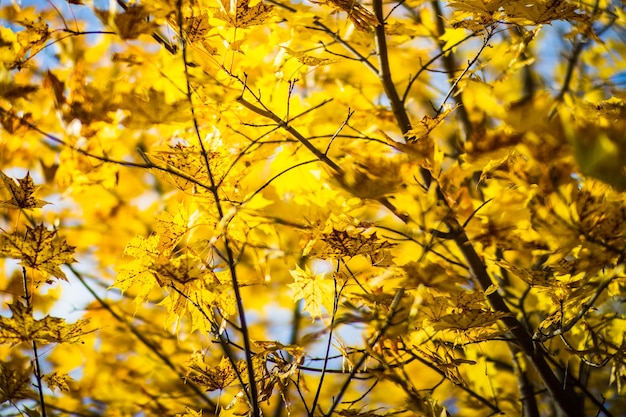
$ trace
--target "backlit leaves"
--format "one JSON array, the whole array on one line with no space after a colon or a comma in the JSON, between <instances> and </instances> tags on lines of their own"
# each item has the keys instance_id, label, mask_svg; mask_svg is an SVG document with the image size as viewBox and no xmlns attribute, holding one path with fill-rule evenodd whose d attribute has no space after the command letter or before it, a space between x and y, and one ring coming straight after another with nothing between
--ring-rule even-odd
<instances>
[{"instance_id":1,"label":"backlit leaves","mask_svg":"<svg viewBox=\"0 0 626 417\"><path fill-rule=\"evenodd\" d=\"M621 191L626 191L626 139L623 133L626 126L625 120L626 116L626 104L621 98L611 97L610 99L595 103L588 102L580 103L574 115L564 115L563 119L568 127L567 132L568 138L574 149L574 155L582 173L601 180Z\"/></svg>"},{"instance_id":2,"label":"backlit leaves","mask_svg":"<svg viewBox=\"0 0 626 417\"><path fill-rule=\"evenodd\" d=\"M14 179L6 175L0 171L0 178L4 187L10 194L10 200L0 201L0 207L6 207L22 209L29 209L42 207L48 203L33 196L37 189L29 173L22 179L17 179L17 184Z\"/></svg>"},{"instance_id":3,"label":"backlit leaves","mask_svg":"<svg viewBox=\"0 0 626 417\"><path fill-rule=\"evenodd\" d=\"M287 47L283 46L283 49L290 55L296 58L300 62L305 65L310 66L316 66L327 65L337 61L336 60L327 58L321 58L306 54L302 52L295 51Z\"/></svg>"},{"instance_id":4,"label":"backlit leaves","mask_svg":"<svg viewBox=\"0 0 626 417\"><path fill-rule=\"evenodd\" d=\"M457 10L471 13L475 18L490 22L502 20L523 24L543 24L548 23L554 20L565 20L569 19L578 20L583 17L577 12L578 8L577 3L572 3L566 0L543 0L531 1L517 0L513 1L501 0L466 0L464 1L456 1L449 3L449 6Z\"/></svg>"},{"instance_id":5,"label":"backlit leaves","mask_svg":"<svg viewBox=\"0 0 626 417\"><path fill-rule=\"evenodd\" d=\"M365 225L356 226L328 223L322 232L313 234L306 244L304 253L322 259L336 259L349 258L362 255L369 259L374 264L379 265L387 256L388 250L394 246L392 243L380 238L374 230L369 228Z\"/></svg>"},{"instance_id":6,"label":"backlit leaves","mask_svg":"<svg viewBox=\"0 0 626 417\"><path fill-rule=\"evenodd\" d=\"M8 401L16 401L22 399L28 398L32 396L32 388L30 378L30 373L23 369L19 368L8 362L0 361L0 405Z\"/></svg>"},{"instance_id":7,"label":"backlit leaves","mask_svg":"<svg viewBox=\"0 0 626 417\"><path fill-rule=\"evenodd\" d=\"M223 356L218 366L213 367L209 367L204 363L201 354L197 353L192 356L192 361L189 367L186 378L191 381L202 386L208 391L222 390L231 385L238 380L237 373L241 373L245 368L245 362L239 361L237 365L239 369L235 370L227 357Z\"/></svg>"},{"instance_id":8,"label":"backlit leaves","mask_svg":"<svg viewBox=\"0 0 626 417\"><path fill-rule=\"evenodd\" d=\"M145 92L134 92L125 95L121 105L129 110L129 114L124 120L124 124L130 127L181 122L187 119L188 111L189 110L188 101L181 97L179 100L169 102L166 98L163 92L151 88Z\"/></svg>"},{"instance_id":9,"label":"backlit leaves","mask_svg":"<svg viewBox=\"0 0 626 417\"><path fill-rule=\"evenodd\" d=\"M65 263L75 263L74 254L74 247L67 244L65 240L57 235L57 231L48 229L43 225L39 225L34 228L26 226L26 234L20 232L4 233L0 236L0 256L12 258L20 260L20 264L26 267L32 268L47 275L50 275L60 279L67 280L65 273L59 267Z\"/></svg>"},{"instance_id":10,"label":"backlit leaves","mask_svg":"<svg viewBox=\"0 0 626 417\"><path fill-rule=\"evenodd\" d=\"M168 213L163 213L157 223L158 227L156 232L152 233L149 237L136 236L128 243L123 254L136 258L121 266L118 271L118 276L114 285L122 291L125 291L133 285L138 285L139 291L135 301L139 303L145 300L155 284L167 285L171 283L173 279L184 283L194 279L197 272L192 272L196 267L192 266L190 271L188 263L173 265L170 257L174 249L187 230L182 213L174 216Z\"/></svg>"},{"instance_id":11,"label":"backlit leaves","mask_svg":"<svg viewBox=\"0 0 626 417\"><path fill-rule=\"evenodd\" d=\"M368 10L357 1L347 0L326 0L322 1L314 1L314 3L322 4L326 4L343 12L347 13L348 18L359 31L371 31L375 27L379 25L380 23L374 14Z\"/></svg>"},{"instance_id":12,"label":"backlit leaves","mask_svg":"<svg viewBox=\"0 0 626 417\"><path fill-rule=\"evenodd\" d=\"M250 0L238 0L234 1L226 0L220 0L223 10L214 16L224 20L233 26L239 28L246 28L262 24L270 17L273 7L272 5L268 5L259 0L255 5L250 5ZM231 7L234 3L235 8Z\"/></svg>"},{"instance_id":13,"label":"backlit leaves","mask_svg":"<svg viewBox=\"0 0 626 417\"><path fill-rule=\"evenodd\" d=\"M170 146L167 150L160 150L151 154L157 161L161 161L168 167L173 168L173 173L163 172L158 174L181 190L187 191L193 188L198 191L207 191L198 188L198 183L203 184L208 186L210 183L206 165L203 157L198 148L194 146L187 146L180 144L174 146ZM178 172L182 173L185 177L174 175ZM207 156L210 160L213 155Z\"/></svg>"},{"instance_id":14,"label":"backlit leaves","mask_svg":"<svg viewBox=\"0 0 626 417\"><path fill-rule=\"evenodd\" d=\"M142 5L137 4L129 6L123 13L111 13L108 11L95 9L96 15L107 25L115 29L122 39L135 39L142 34L151 34L158 26L156 23L149 20L150 15L148 10Z\"/></svg>"},{"instance_id":15,"label":"backlit leaves","mask_svg":"<svg viewBox=\"0 0 626 417\"><path fill-rule=\"evenodd\" d=\"M329 313L333 311L335 288L335 283L333 279L326 278L323 274L315 274L307 267L303 269L297 266L295 270L291 270L290 273L294 279L294 283L288 285L293 292L293 296L294 300L303 299L305 304L303 309L311 315L312 319L321 318L323 314L322 307Z\"/></svg>"},{"instance_id":16,"label":"backlit leaves","mask_svg":"<svg viewBox=\"0 0 626 417\"><path fill-rule=\"evenodd\" d=\"M70 389L69 385L73 380L69 375L56 372L52 372L47 374L43 378L48 388L54 391L68 392Z\"/></svg>"},{"instance_id":17,"label":"backlit leaves","mask_svg":"<svg viewBox=\"0 0 626 417\"><path fill-rule=\"evenodd\" d=\"M46 408L84 415L308 415L320 412L339 416L446 415L442 403L459 415L532 415L521 408L534 397L541 414L556 413L555 399L573 386L587 416L622 409L625 376L623 268L625 243L624 164L623 42L624 12L613 5L560 0L456 0L452 2L322 0L318 2L239 0L121 0L98 12L71 0L57 7L46 1L29 8L12 1L0 8L1 172L31 172L18 180L1 173L0 255L7 258L0 293L9 307L0 316L0 341L14 346L0 351L0 413L38 415L33 409L33 343L76 341L83 330L46 315L53 307L81 310L99 324L82 342L39 349ZM72 285L39 286L40 274L60 276L75 256L82 261L72 268ZM546 373L568 376L568 383L546 388ZM84 284L97 296L73 297ZM58 204L37 211L47 194ZM45 179L39 192L31 177ZM518 392L527 380L533 393ZM111 282L120 291L102 292Z\"/></svg>"},{"instance_id":18,"label":"backlit leaves","mask_svg":"<svg viewBox=\"0 0 626 417\"><path fill-rule=\"evenodd\" d=\"M32 316L32 311L20 302L9 305L12 317L0 317L0 343L4 343L15 345L24 342L35 342L44 344L53 343L77 343L86 332L85 327L89 321L84 320L80 320L73 324L66 324L64 319L48 316L38 320Z\"/></svg>"}]
</instances>

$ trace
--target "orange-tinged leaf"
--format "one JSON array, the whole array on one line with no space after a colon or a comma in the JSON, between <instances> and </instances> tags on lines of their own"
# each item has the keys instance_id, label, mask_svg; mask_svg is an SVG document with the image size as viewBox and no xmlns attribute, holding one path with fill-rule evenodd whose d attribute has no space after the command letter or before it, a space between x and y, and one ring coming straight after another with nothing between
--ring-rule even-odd
<instances>
[{"instance_id":1,"label":"orange-tinged leaf","mask_svg":"<svg viewBox=\"0 0 626 417\"><path fill-rule=\"evenodd\" d=\"M34 228L26 226L26 234L15 232L11 234L7 233L0 235L0 256L12 258L21 260L20 264L26 267L32 268L41 272L67 281L66 276L58 266L68 263L72 263L76 262L73 256L75 247L66 244L65 239L58 237L56 230L49 230L43 225L39 225Z\"/></svg>"},{"instance_id":2,"label":"orange-tinged leaf","mask_svg":"<svg viewBox=\"0 0 626 417\"><path fill-rule=\"evenodd\" d=\"M32 195L38 190L28 172L25 177L16 181L12 178L0 171L0 178L5 188L10 192L11 199L0 202L0 207L5 207L23 209L40 208L49 203L45 201L36 198Z\"/></svg>"},{"instance_id":3,"label":"orange-tinged leaf","mask_svg":"<svg viewBox=\"0 0 626 417\"><path fill-rule=\"evenodd\" d=\"M292 289L294 300L304 299L305 303L304 310L310 314L313 320L322 317L322 307L329 312L333 311L335 289L335 285L334 281L324 277L324 274L313 274L307 266L304 270L297 266L295 270L291 270L290 273L294 279L295 283L287 285Z\"/></svg>"}]
</instances>

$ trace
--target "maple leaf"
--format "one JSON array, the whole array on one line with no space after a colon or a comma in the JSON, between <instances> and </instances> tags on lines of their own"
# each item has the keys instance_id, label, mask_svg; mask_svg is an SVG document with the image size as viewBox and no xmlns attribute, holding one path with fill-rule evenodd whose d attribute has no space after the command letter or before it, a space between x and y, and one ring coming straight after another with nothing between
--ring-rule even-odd
<instances>
[{"instance_id":1,"label":"maple leaf","mask_svg":"<svg viewBox=\"0 0 626 417\"><path fill-rule=\"evenodd\" d=\"M402 172L403 166L396 158L383 157L371 155L368 155L349 164L343 176L334 175L334 179L355 196L365 199L376 199L381 197L396 192L405 185ZM346 158L346 163L353 158Z\"/></svg>"},{"instance_id":2,"label":"maple leaf","mask_svg":"<svg viewBox=\"0 0 626 417\"><path fill-rule=\"evenodd\" d=\"M74 380L69 376L69 375L57 372L51 372L43 376L44 381L45 381L47 386L53 391L57 389L62 392L69 392L70 388L68 383Z\"/></svg>"},{"instance_id":3,"label":"maple leaf","mask_svg":"<svg viewBox=\"0 0 626 417\"><path fill-rule=\"evenodd\" d=\"M223 8L213 16L223 20L238 28L245 28L262 24L269 18L273 9L273 5L267 5L261 1L250 7L250 0L238 0L234 1L228 0L219 0ZM235 4L235 10L232 9L232 4Z\"/></svg>"},{"instance_id":4,"label":"maple leaf","mask_svg":"<svg viewBox=\"0 0 626 417\"><path fill-rule=\"evenodd\" d=\"M285 46L281 46L289 55L294 57L300 62L305 65L310 66L321 66L330 64L339 61L335 59L321 58L308 55L302 52L295 51Z\"/></svg>"},{"instance_id":5,"label":"maple leaf","mask_svg":"<svg viewBox=\"0 0 626 417\"><path fill-rule=\"evenodd\" d=\"M0 344L4 343L15 345L24 342L35 342L44 344L53 343L76 343L85 333L85 327L89 320L80 320L73 324L66 324L65 320L57 317L46 316L38 320L32 316L32 310L21 303L10 304L9 307L12 313L12 317L0 317Z\"/></svg>"},{"instance_id":6,"label":"maple leaf","mask_svg":"<svg viewBox=\"0 0 626 417\"><path fill-rule=\"evenodd\" d=\"M141 5L132 5L126 9L123 13L111 13L108 11L95 9L96 15L101 19L103 23L115 28L122 39L136 39L142 34L149 34L158 28L157 24L148 20L150 15L147 9Z\"/></svg>"},{"instance_id":7,"label":"maple leaf","mask_svg":"<svg viewBox=\"0 0 626 417\"><path fill-rule=\"evenodd\" d=\"M186 121L190 105L186 99L182 99L172 102L168 102L164 92L149 88L147 92L142 94L135 92L124 94L122 98L121 106L130 113L124 120L123 124L128 127L138 128L153 124L162 124Z\"/></svg>"},{"instance_id":8,"label":"maple leaf","mask_svg":"<svg viewBox=\"0 0 626 417\"><path fill-rule=\"evenodd\" d=\"M32 268L41 272L68 281L66 276L59 266L68 263L72 263L76 262L73 256L75 247L66 244L65 239L57 237L57 230L49 230L42 224L33 228L26 226L26 235L16 232L9 234L7 233L0 235L0 256L12 258L21 260L20 264L26 267Z\"/></svg>"},{"instance_id":9,"label":"maple leaf","mask_svg":"<svg viewBox=\"0 0 626 417\"><path fill-rule=\"evenodd\" d=\"M433 323L433 328L436 330L450 329L463 330L467 330L477 328L487 328L497 323L502 317L506 316L506 314L499 312L494 312L482 309L463 309L462 311L448 314L439 317L437 321Z\"/></svg>"},{"instance_id":10,"label":"maple leaf","mask_svg":"<svg viewBox=\"0 0 626 417\"><path fill-rule=\"evenodd\" d=\"M388 250L395 245L379 238L376 233L364 227L345 227L339 226L340 229L334 228L338 225L331 225L329 231L325 231L310 239L304 249L304 253L313 256L324 259L338 259L346 257L354 257L359 255L363 255L373 263L379 262L387 258Z\"/></svg>"},{"instance_id":11,"label":"maple leaf","mask_svg":"<svg viewBox=\"0 0 626 417\"><path fill-rule=\"evenodd\" d=\"M531 2L524 0L466 0L462 1L449 3L449 6L457 10L469 12L473 14L476 20L486 19L487 21L496 20L506 20L512 22L523 24L543 24L548 23L554 20L581 20L585 17L575 12L579 7L564 0L539 0Z\"/></svg>"},{"instance_id":12,"label":"maple leaf","mask_svg":"<svg viewBox=\"0 0 626 417\"><path fill-rule=\"evenodd\" d=\"M135 258L135 259L119 267L116 280L112 287L115 287L124 292L134 284L139 285L140 291L136 297L135 302L140 303L144 301L156 283L155 273L152 268L156 263L162 252L158 249L160 238L156 234L152 234L147 239L140 236L136 236L129 242L124 251L124 255L129 255Z\"/></svg>"},{"instance_id":13,"label":"maple leaf","mask_svg":"<svg viewBox=\"0 0 626 417\"><path fill-rule=\"evenodd\" d=\"M30 51L30 55L31 57L45 47L47 41L50 37L52 33L49 28L48 24L42 19L39 17L37 21L33 21L29 19L24 19L18 22L18 23L26 28L26 30L19 32L17 36L18 41L22 46L22 53L25 55L27 51Z\"/></svg>"},{"instance_id":14,"label":"maple leaf","mask_svg":"<svg viewBox=\"0 0 626 417\"><path fill-rule=\"evenodd\" d=\"M28 172L24 178L15 180L0 171L0 178L4 186L9 192L11 195L11 200L0 201L0 207L6 207L22 209L40 208L49 203L45 201L38 199L33 196L37 189L35 186L33 181Z\"/></svg>"},{"instance_id":15,"label":"maple leaf","mask_svg":"<svg viewBox=\"0 0 626 417\"><path fill-rule=\"evenodd\" d=\"M31 376L28 371L17 367L11 363L0 361L0 405L8 401L14 401L31 397L32 393L30 378Z\"/></svg>"},{"instance_id":16,"label":"maple leaf","mask_svg":"<svg viewBox=\"0 0 626 417\"><path fill-rule=\"evenodd\" d=\"M33 123L32 113L27 113L20 117L13 109L12 109L8 111L4 110L0 112L0 123L5 131L13 135L21 135L27 132L30 129L26 123Z\"/></svg>"},{"instance_id":17,"label":"maple leaf","mask_svg":"<svg viewBox=\"0 0 626 417\"><path fill-rule=\"evenodd\" d=\"M172 168L174 172L179 172L183 173L187 176L196 180L201 183L209 184L210 182L206 167L201 153L197 147L193 146L186 146L182 144L168 147L167 150L152 152L150 155ZM168 172L159 172L158 175L168 182L185 192L197 186L192 182ZM211 152L208 156L212 157L214 156Z\"/></svg>"},{"instance_id":18,"label":"maple leaf","mask_svg":"<svg viewBox=\"0 0 626 417\"><path fill-rule=\"evenodd\" d=\"M325 278L323 274L313 274L306 266L304 270L297 266L295 270L289 271L295 282L287 285L292 289L294 300L304 299L305 303L304 310L310 314L313 320L322 317L322 306L329 312L333 312L334 303L335 283L331 280Z\"/></svg>"},{"instance_id":19,"label":"maple leaf","mask_svg":"<svg viewBox=\"0 0 626 417\"><path fill-rule=\"evenodd\" d=\"M368 10L355 0L330 0L314 1L312 0L313 3L322 4L326 4L347 13L348 18L354 25L357 30L369 32L380 23L374 14Z\"/></svg>"},{"instance_id":20,"label":"maple leaf","mask_svg":"<svg viewBox=\"0 0 626 417\"><path fill-rule=\"evenodd\" d=\"M237 361L237 370L234 369L230 361L226 356L223 356L218 366L212 367L205 365L202 358L197 353L192 356L192 362L188 369L186 379L187 379L199 385L204 386L207 391L214 391L219 389L223 389L229 386L237 380L237 373L242 374L245 369L245 361Z\"/></svg>"}]
</instances>

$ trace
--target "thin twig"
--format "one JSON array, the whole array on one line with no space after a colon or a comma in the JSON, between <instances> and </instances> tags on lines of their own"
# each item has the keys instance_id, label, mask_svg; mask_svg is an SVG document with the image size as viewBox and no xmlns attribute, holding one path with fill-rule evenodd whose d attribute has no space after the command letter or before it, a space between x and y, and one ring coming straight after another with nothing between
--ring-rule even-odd
<instances>
[{"instance_id":1,"label":"thin twig","mask_svg":"<svg viewBox=\"0 0 626 417\"><path fill-rule=\"evenodd\" d=\"M46 417L47 416L45 399L43 391L43 376L40 363L37 344L35 340L31 340L31 344L33 353L33 360L32 360L36 382L36 386L39 398L39 401L41 409L41 417ZM32 310L31 295L29 291L28 279L25 267L22 267L22 277L24 293L23 299L25 300L27 311L32 315Z\"/></svg>"},{"instance_id":2,"label":"thin twig","mask_svg":"<svg viewBox=\"0 0 626 417\"><path fill-rule=\"evenodd\" d=\"M152 352L169 368L177 375L181 381L184 377L184 372L180 371L167 355L163 354L157 344L151 341L140 331L116 312L113 309L108 303L97 294L86 281L82 274L72 265L67 264L66 266L83 286L106 311L117 321L121 323L143 344ZM185 385L187 386L213 410L217 407L214 402L209 398L203 390L191 381L187 381Z\"/></svg>"},{"instance_id":3,"label":"thin twig","mask_svg":"<svg viewBox=\"0 0 626 417\"><path fill-rule=\"evenodd\" d=\"M324 413L324 417L330 417L341 402L349 386L353 381L357 373L362 367L367 359L371 356L369 352L376 346L392 324L393 318L397 312L400 302L404 295L404 289L400 287L397 291L390 305L388 314L382 326L368 347L358 361L353 367L351 371L336 395L332 404L328 410Z\"/></svg>"},{"instance_id":4,"label":"thin twig","mask_svg":"<svg viewBox=\"0 0 626 417\"><path fill-rule=\"evenodd\" d=\"M524 352L531 360L553 398L565 413L570 417L579 416L581 411L575 405L575 395L569 386L565 391L547 363L544 351L534 343L531 336L511 312L498 292L491 292L485 296L493 309L504 314L502 321L513 335ZM391 78L387 54L388 54L385 37L384 23L375 28L376 44L379 49L380 77L399 127L404 134L410 130L411 126L403 103L399 98ZM454 240L467 262L471 273L478 283L483 292L487 292L493 283L483 261L474 248L461 225L455 217L449 215L446 221L451 231L459 233ZM373 0L374 15L382 22L383 16L383 7L382 0ZM428 188L433 181L433 177L429 171L422 168L421 172L424 183ZM438 187L437 197L446 205L447 201ZM439 18L442 19L438 3L436 0L432 4L439 12ZM469 125L465 127L469 129Z\"/></svg>"},{"instance_id":5,"label":"thin twig","mask_svg":"<svg viewBox=\"0 0 626 417\"><path fill-rule=\"evenodd\" d=\"M228 235L225 231L222 237L236 303L244 347L244 352L248 376L248 387L242 383L242 387L246 394L251 410L253 417L260 417L261 413L259 403L253 359L250 336L247 323L243 301L240 291L235 259ZM182 43L182 57L184 68L187 89L186 93L190 106L194 129L202 154L211 186L210 190L214 197L214 202L220 221L225 217L213 172L209 162L209 157L200 133L199 126L192 97L190 78L188 70L186 42L183 31L182 0L177 0L178 17L178 26L181 45ZM229 356L232 363L235 359ZM234 369L237 369L235 362L233 364ZM226 355L230 352L225 351Z\"/></svg>"}]
</instances>

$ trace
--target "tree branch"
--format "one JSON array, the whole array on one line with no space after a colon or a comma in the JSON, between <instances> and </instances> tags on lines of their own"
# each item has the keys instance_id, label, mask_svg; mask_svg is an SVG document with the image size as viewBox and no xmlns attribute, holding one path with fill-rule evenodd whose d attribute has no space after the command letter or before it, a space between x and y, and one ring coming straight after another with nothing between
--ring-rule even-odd
<instances>
[{"instance_id":1,"label":"tree branch","mask_svg":"<svg viewBox=\"0 0 626 417\"><path fill-rule=\"evenodd\" d=\"M549 392L563 411L570 417L581 416L581 410L577 408L574 394L571 387L563 387L552 371L545 359L545 352L533 342L532 337L513 315L497 291L485 295L492 308L496 311L507 314L501 320L517 341L523 351L529 358L540 375ZM382 0L373 0L374 13L381 23L375 30L376 44L378 48L380 67L380 78L399 126L403 134L409 131L411 127L407 113L392 81L388 58ZM467 262L471 272L481 288L485 293L492 284L491 279L480 257L469 240L463 228L456 218L449 218L445 221L452 232L458 232L454 240ZM430 185L434 180L430 172L422 168L421 173L425 184ZM437 195L442 202L447 205L447 201L439 188ZM464 126L468 133L471 126L468 119ZM433 7L441 13L437 2L433 0Z\"/></svg>"}]
</instances>

